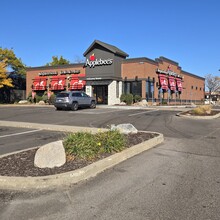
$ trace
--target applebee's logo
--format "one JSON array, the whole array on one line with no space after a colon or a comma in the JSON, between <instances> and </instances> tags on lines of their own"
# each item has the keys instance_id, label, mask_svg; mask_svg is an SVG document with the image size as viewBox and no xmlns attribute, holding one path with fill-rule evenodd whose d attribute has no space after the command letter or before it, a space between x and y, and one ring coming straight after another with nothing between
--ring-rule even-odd
<instances>
[{"instance_id":1,"label":"applebee's logo","mask_svg":"<svg viewBox=\"0 0 220 220\"><path fill-rule=\"evenodd\" d=\"M96 66L109 65L111 65L113 63L113 59L106 59L104 60L100 58L101 59L97 59L94 53L91 55L90 55L89 59L86 60L86 62L85 66L89 66L90 68L94 67L93 68Z\"/></svg>"}]
</instances>

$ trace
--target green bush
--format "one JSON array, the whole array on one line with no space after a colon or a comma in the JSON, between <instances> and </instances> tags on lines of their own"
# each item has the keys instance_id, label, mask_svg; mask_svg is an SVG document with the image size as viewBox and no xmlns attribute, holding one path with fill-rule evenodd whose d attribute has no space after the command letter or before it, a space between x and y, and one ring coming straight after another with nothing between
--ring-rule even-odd
<instances>
[{"instance_id":1,"label":"green bush","mask_svg":"<svg viewBox=\"0 0 220 220\"><path fill-rule=\"evenodd\" d=\"M66 150L67 155L70 155L80 159L94 159L96 156L98 152L97 143L94 137L94 135L88 132L76 132L78 133L73 133L68 135L64 140L63 145L64 143L65 152Z\"/></svg>"},{"instance_id":2,"label":"green bush","mask_svg":"<svg viewBox=\"0 0 220 220\"><path fill-rule=\"evenodd\" d=\"M133 95L129 93L130 94L122 94L120 98L121 102L125 102L127 105L131 105L133 102Z\"/></svg>"},{"instance_id":3,"label":"green bush","mask_svg":"<svg viewBox=\"0 0 220 220\"><path fill-rule=\"evenodd\" d=\"M139 95L135 95L134 98L134 102L137 103L135 102L140 102L142 99L143 98Z\"/></svg>"},{"instance_id":4,"label":"green bush","mask_svg":"<svg viewBox=\"0 0 220 220\"><path fill-rule=\"evenodd\" d=\"M33 103L34 101L32 98L32 93L31 91L28 95L27 100L28 102Z\"/></svg>"},{"instance_id":5,"label":"green bush","mask_svg":"<svg viewBox=\"0 0 220 220\"><path fill-rule=\"evenodd\" d=\"M127 105L131 105L133 102L133 95L131 94L127 94L126 97L126 101L125 101Z\"/></svg>"},{"instance_id":6,"label":"green bush","mask_svg":"<svg viewBox=\"0 0 220 220\"><path fill-rule=\"evenodd\" d=\"M49 100L48 99L49 104L54 104L56 96L55 94L51 94Z\"/></svg>"},{"instance_id":7,"label":"green bush","mask_svg":"<svg viewBox=\"0 0 220 220\"><path fill-rule=\"evenodd\" d=\"M125 102L126 100L126 94L122 93L124 94L121 94L120 100L121 102Z\"/></svg>"},{"instance_id":8,"label":"green bush","mask_svg":"<svg viewBox=\"0 0 220 220\"><path fill-rule=\"evenodd\" d=\"M120 152L125 147L126 143L125 135L121 134L118 130L113 130L115 131L100 132L96 134L92 134L88 132L82 132L72 133L67 136L64 140L63 142L64 146L67 156L68 156L81 159L91 160L97 158L99 158L101 154L105 153L109 153Z\"/></svg>"},{"instance_id":9,"label":"green bush","mask_svg":"<svg viewBox=\"0 0 220 220\"><path fill-rule=\"evenodd\" d=\"M48 95L46 91L45 91L42 97L42 100L46 103L48 103Z\"/></svg>"},{"instance_id":10,"label":"green bush","mask_svg":"<svg viewBox=\"0 0 220 220\"><path fill-rule=\"evenodd\" d=\"M124 135L122 134L117 130L110 130L106 132L103 132L96 134L96 138L97 142L100 147L99 152L102 153L108 153L119 152L123 150L126 144L126 140Z\"/></svg>"},{"instance_id":11,"label":"green bush","mask_svg":"<svg viewBox=\"0 0 220 220\"><path fill-rule=\"evenodd\" d=\"M36 103L38 103L43 100L43 97L36 94L35 93L35 97Z\"/></svg>"}]
</instances>

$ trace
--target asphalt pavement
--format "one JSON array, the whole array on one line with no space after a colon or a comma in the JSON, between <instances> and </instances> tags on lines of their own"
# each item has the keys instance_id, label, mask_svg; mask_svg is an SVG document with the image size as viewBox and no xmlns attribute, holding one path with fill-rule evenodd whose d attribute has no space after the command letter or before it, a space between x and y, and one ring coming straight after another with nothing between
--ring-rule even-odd
<instances>
[{"instance_id":1,"label":"asphalt pavement","mask_svg":"<svg viewBox=\"0 0 220 220\"><path fill-rule=\"evenodd\" d=\"M135 109L119 110L107 109L106 111L99 109L93 113L85 109L76 113L68 112L55 112L52 108L24 109L16 108L16 114L10 109L0 109L0 121L16 121L33 123L39 121L45 124L76 126L100 128L105 128L110 124L115 124L126 122L134 124L139 130L160 132L164 134L165 140L164 142L149 150L133 157L113 167L90 179L63 188L48 190L14 191L0 190L0 219L6 219L109 219L135 219L140 220L153 219L178 219L218 220L220 215L220 177L220 127L219 118L212 120L194 120L175 116L180 110L176 109L172 111L168 109Z\"/></svg>"}]
</instances>

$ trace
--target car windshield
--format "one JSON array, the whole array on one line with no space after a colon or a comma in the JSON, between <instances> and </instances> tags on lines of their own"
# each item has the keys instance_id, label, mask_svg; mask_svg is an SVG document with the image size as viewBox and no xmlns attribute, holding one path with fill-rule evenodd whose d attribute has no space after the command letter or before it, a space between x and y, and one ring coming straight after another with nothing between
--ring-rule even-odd
<instances>
[{"instance_id":1,"label":"car windshield","mask_svg":"<svg viewBox=\"0 0 220 220\"><path fill-rule=\"evenodd\" d=\"M69 95L69 93L58 93L56 97L60 98L61 97L68 97Z\"/></svg>"}]
</instances>

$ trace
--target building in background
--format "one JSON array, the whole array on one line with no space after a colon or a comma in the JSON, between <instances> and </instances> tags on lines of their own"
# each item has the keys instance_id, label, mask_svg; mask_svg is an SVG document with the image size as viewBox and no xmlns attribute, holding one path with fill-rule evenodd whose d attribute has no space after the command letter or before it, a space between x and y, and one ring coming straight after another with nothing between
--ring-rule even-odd
<instances>
[{"instance_id":1,"label":"building in background","mask_svg":"<svg viewBox=\"0 0 220 220\"><path fill-rule=\"evenodd\" d=\"M137 58L127 58L128 54L115 46L96 40L95 40L84 53L85 59L85 63L64 65L60 66L48 66L28 68L26 78L26 95L42 95L46 93L48 97L61 91L68 90L84 90L88 95L95 96L98 104L105 104L110 105L119 104L121 94L126 93L131 93L134 95L138 95L149 102L156 103L166 103L170 104L200 102L204 100L205 78L193 74L183 70L177 62L164 57L160 57L154 60L145 57Z\"/></svg>"}]
</instances>

